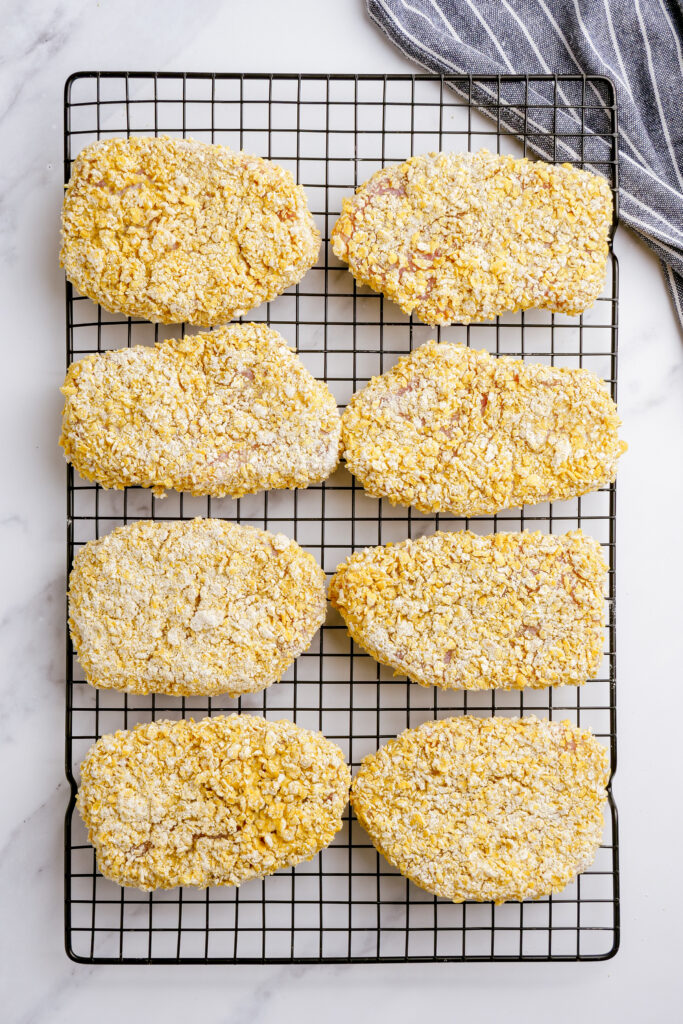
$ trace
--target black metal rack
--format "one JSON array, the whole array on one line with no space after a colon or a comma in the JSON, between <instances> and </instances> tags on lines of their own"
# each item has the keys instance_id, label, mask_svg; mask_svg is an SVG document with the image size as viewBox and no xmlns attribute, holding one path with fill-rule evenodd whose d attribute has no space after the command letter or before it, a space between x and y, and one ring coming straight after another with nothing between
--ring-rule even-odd
<instances>
[{"instance_id":1,"label":"black metal rack","mask_svg":"<svg viewBox=\"0 0 683 1024\"><path fill-rule=\"evenodd\" d=\"M93 689L85 683L67 635L66 772L71 788L65 831L65 941L71 959L89 963L198 963L585 960L610 958L620 942L617 816L611 794L603 844L593 866L558 896L523 904L452 904L430 896L402 878L374 850L351 814L335 843L311 862L235 889L177 890L149 894L119 887L100 876L75 805L79 762L99 735L152 719L249 711L319 729L342 746L352 766L404 728L450 714L540 714L590 726L610 747L613 772L616 767L615 647L615 487L575 500L463 520L400 509L368 497L342 467L326 483L298 492L270 492L231 501L171 494L161 501L145 490L106 491L68 472L67 568L78 545L137 518L185 518L210 514L289 533L315 555L329 574L352 549L440 529L469 528L481 532L529 527L556 533L582 526L602 543L610 568L605 655L599 678L582 687L523 692L460 693L431 690L398 679L353 645L335 612L279 685L241 699L140 697ZM343 198L379 167L423 151L489 148L587 165L607 176L617 196L616 106L613 86L605 78L574 76L295 75L81 72L66 82L64 115L65 181L79 149L96 139L124 134L187 135L264 155L290 168L304 188L325 240L318 263L295 288L249 315L280 329L315 375L328 381L340 405L372 375L390 368L401 354L432 337L565 366L586 366L607 380L616 396L618 267L611 255L606 290L593 308L577 319L538 311L502 317L494 323L433 329L412 321L382 297L358 286L326 245ZM93 351L158 340L181 332L109 314L66 285L67 362Z\"/></svg>"}]
</instances>

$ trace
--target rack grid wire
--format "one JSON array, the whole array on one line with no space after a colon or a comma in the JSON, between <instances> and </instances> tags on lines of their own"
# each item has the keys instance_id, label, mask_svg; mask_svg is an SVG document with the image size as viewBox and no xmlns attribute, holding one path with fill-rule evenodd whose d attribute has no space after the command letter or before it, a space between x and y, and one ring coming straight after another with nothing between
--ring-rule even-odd
<instances>
[{"instance_id":1,"label":"rack grid wire","mask_svg":"<svg viewBox=\"0 0 683 1024\"><path fill-rule=\"evenodd\" d=\"M470 693L424 688L393 675L353 644L335 611L279 684L243 699L140 697L94 689L85 683L67 635L66 775L72 789L65 822L65 943L72 960L91 963L196 963L592 960L614 956L619 942L617 811L610 792L603 843L592 867L559 895L527 903L448 903L413 886L378 855L349 810L337 840L312 861L236 888L147 892L119 887L101 876L75 805L79 764L98 736L154 719L245 711L321 730L341 746L354 771L364 756L409 726L446 715L536 714L590 727L610 747L612 771L616 768L615 641L615 487L579 498L467 519L425 515L370 498L342 466L324 484L293 492L267 492L233 501L172 494L160 500L146 490L108 491L68 471L67 569L83 543L139 518L168 519L219 516L288 534L316 556L328 574L354 549L446 529L468 528L480 533L529 527L552 533L582 527L600 541L610 566L604 656L599 677L583 686L533 691ZM357 284L329 248L328 239L344 198L381 166L430 150L492 150L564 160L599 171L609 179L617 202L617 128L614 89L605 77L562 76L304 75L79 72L66 82L64 112L65 182L77 152L93 140L125 134L164 134L213 141L268 157L289 168L304 188L324 240L318 263L297 286L244 318L266 322L284 335L314 375L328 382L340 406L373 375L387 370L405 353L432 337L551 364L588 367L606 380L616 398L618 266L610 253L605 291L592 308L578 318L537 311L501 316L494 322L434 329L413 321L384 298ZM153 342L185 332L107 313L66 284L67 362L95 351Z\"/></svg>"}]
</instances>

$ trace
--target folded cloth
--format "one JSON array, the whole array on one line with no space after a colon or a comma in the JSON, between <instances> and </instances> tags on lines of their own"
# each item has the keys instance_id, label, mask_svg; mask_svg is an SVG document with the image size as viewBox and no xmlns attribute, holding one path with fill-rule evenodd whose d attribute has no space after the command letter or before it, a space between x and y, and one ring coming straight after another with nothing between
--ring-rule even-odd
<instances>
[{"instance_id":1,"label":"folded cloth","mask_svg":"<svg viewBox=\"0 0 683 1024\"><path fill-rule=\"evenodd\" d=\"M616 87L619 112L619 190L621 219L636 231L660 258L680 322L683 327L683 5L677 0L366 0L370 16L405 54L434 72L482 75L515 74L583 74L608 76ZM610 160L605 134L605 92L589 82L584 86L584 112L556 110L548 124L548 99L530 85L525 101L539 106L531 110L500 109L502 126L526 136L528 147L547 160L580 160L600 171L600 161ZM479 108L497 118L495 82L490 87L474 86L470 98ZM560 84L556 100L569 106L577 101L563 94ZM582 139L582 122L588 135Z\"/></svg>"}]
</instances>

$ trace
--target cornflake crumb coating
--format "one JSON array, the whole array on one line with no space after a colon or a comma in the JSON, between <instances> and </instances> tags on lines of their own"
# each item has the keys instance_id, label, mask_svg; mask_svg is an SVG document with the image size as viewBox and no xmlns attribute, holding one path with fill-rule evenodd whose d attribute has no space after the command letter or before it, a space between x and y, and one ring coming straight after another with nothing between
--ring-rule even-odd
<instances>
[{"instance_id":1,"label":"cornflake crumb coating","mask_svg":"<svg viewBox=\"0 0 683 1024\"><path fill-rule=\"evenodd\" d=\"M261 324L241 324L177 340L93 354L71 365L61 392L65 395L61 441L66 457L82 476L110 488L143 485L162 497L167 487L200 495L237 497L269 488L301 488L325 479L337 466L340 450L341 421L334 398L324 383L315 379L277 332Z\"/></svg>"},{"instance_id":2,"label":"cornflake crumb coating","mask_svg":"<svg viewBox=\"0 0 683 1024\"><path fill-rule=\"evenodd\" d=\"M158 721L100 737L83 762L77 804L96 852L99 872L119 884L147 890L185 886L234 885L310 859L332 841L342 826L342 814L347 804L350 775L341 750L324 736L284 721L273 722L247 714L199 720Z\"/></svg>"},{"instance_id":3,"label":"cornflake crumb coating","mask_svg":"<svg viewBox=\"0 0 683 1024\"><path fill-rule=\"evenodd\" d=\"M266 159L190 139L135 137L101 140L84 148L75 160L63 203L60 263L70 281L83 293L108 310L160 323L189 323L208 327L228 322L278 295L300 280L317 259L321 237L308 208L305 193L287 170Z\"/></svg>"},{"instance_id":4,"label":"cornflake crumb coating","mask_svg":"<svg viewBox=\"0 0 683 1024\"><path fill-rule=\"evenodd\" d=\"M74 647L89 684L138 694L159 693L184 696L224 694L233 696L261 690L280 679L288 667L308 646L326 616L325 574L312 556L289 537L217 519L196 519L189 521L162 522L140 521L118 528L102 538L90 541L76 553L69 583L69 623Z\"/></svg>"},{"instance_id":5,"label":"cornflake crumb coating","mask_svg":"<svg viewBox=\"0 0 683 1024\"><path fill-rule=\"evenodd\" d=\"M597 489L615 480L618 459L628 446L617 437L620 420L606 384L589 371L542 365L431 340L399 360L396 366L355 394L342 415L342 444L345 463L371 496L388 498L394 504L411 505L426 513L443 511L462 516L496 513L502 509L574 497Z\"/></svg>"},{"instance_id":6,"label":"cornflake crumb coating","mask_svg":"<svg viewBox=\"0 0 683 1024\"><path fill-rule=\"evenodd\" d=\"M353 639L381 663L423 685L472 690L537 688L583 683L597 674L603 651L605 616L604 592L607 568L598 542L578 531L556 536L537 533L500 533L484 536L458 530L358 551L338 567L329 587L330 602L340 612Z\"/></svg>"},{"instance_id":7,"label":"cornflake crumb coating","mask_svg":"<svg viewBox=\"0 0 683 1024\"><path fill-rule=\"evenodd\" d=\"M406 877L425 890L452 901L496 901L535 899L562 891L575 876L590 866L600 845L609 771L607 750L587 731L573 727L569 721L549 722L534 718L479 718L464 716L424 724L406 731L365 759L352 781L351 805L378 851Z\"/></svg>"},{"instance_id":8,"label":"cornflake crumb coating","mask_svg":"<svg viewBox=\"0 0 683 1024\"><path fill-rule=\"evenodd\" d=\"M603 289L613 211L610 186L603 177L567 164L555 165L481 151L473 154L433 153L413 157L404 163L379 170L343 204L342 213L332 232L332 248L357 280L399 304L401 309L430 325L487 320L504 312L540 308L574 316L592 305Z\"/></svg>"}]
</instances>

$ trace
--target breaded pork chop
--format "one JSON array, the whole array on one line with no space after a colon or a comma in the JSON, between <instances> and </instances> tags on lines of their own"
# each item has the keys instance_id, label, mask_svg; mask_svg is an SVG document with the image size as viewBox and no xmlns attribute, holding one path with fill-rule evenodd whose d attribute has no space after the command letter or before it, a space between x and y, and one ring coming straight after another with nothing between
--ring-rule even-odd
<instances>
[{"instance_id":1,"label":"breaded pork chop","mask_svg":"<svg viewBox=\"0 0 683 1024\"><path fill-rule=\"evenodd\" d=\"M317 259L321 238L307 205L305 193L288 171L273 162L219 145L167 137L137 137L100 140L84 148L75 160L63 204L60 264L75 287L107 310L162 323L186 322L207 327L225 323L282 293L288 287L298 282Z\"/></svg>"},{"instance_id":2,"label":"breaded pork chop","mask_svg":"<svg viewBox=\"0 0 683 1024\"><path fill-rule=\"evenodd\" d=\"M423 512L449 512L463 516L494 513L502 509L574 497L602 487L615 479L618 459L627 446L618 437L619 415L605 383L586 369L568 369L494 356L459 345L429 341L404 358L390 371L374 379L353 396L342 417L343 453L347 466L371 496L388 498L394 504L411 505Z\"/></svg>"},{"instance_id":3,"label":"breaded pork chop","mask_svg":"<svg viewBox=\"0 0 683 1024\"><path fill-rule=\"evenodd\" d=\"M330 843L342 826L342 814L347 805L350 774L340 748L320 734L299 727L288 721L271 721L249 714L199 720L156 721L100 738L83 761L77 803L96 853L100 873L121 885L147 890L187 886L234 885L310 859Z\"/></svg>"},{"instance_id":4,"label":"breaded pork chop","mask_svg":"<svg viewBox=\"0 0 683 1024\"><path fill-rule=\"evenodd\" d=\"M356 552L337 568L329 587L330 602L339 610L352 637L377 660L425 686L471 690L539 688L562 685L580 685L597 674L604 644L606 564L599 543L579 530L562 535L545 535L539 532L501 533L479 536L469 531L436 532L435 534Z\"/></svg>"},{"instance_id":5,"label":"breaded pork chop","mask_svg":"<svg viewBox=\"0 0 683 1024\"><path fill-rule=\"evenodd\" d=\"M326 385L313 377L277 332L261 324L237 324L204 334L163 342L153 347L137 346L93 354L71 365L62 390L65 396L61 441L67 460L85 477L108 487L143 486L162 496L167 487L200 495L237 497L270 488L300 488L321 481L332 473L339 459L341 424L336 402Z\"/></svg>"},{"instance_id":6,"label":"breaded pork chop","mask_svg":"<svg viewBox=\"0 0 683 1024\"><path fill-rule=\"evenodd\" d=\"M353 810L379 852L406 877L423 889L454 902L536 899L562 890L593 862L602 837L604 809L609 772L607 750L586 730L573 727L569 721L551 722L535 718L473 717L465 715L410 728L365 759L352 781L351 800Z\"/></svg>"},{"instance_id":7,"label":"breaded pork chop","mask_svg":"<svg viewBox=\"0 0 683 1024\"><path fill-rule=\"evenodd\" d=\"M612 214L612 195L606 179L568 164L556 165L481 151L476 153L430 153L378 171L345 202L332 234L333 249L358 281L378 291L429 325L488 320L502 313L535 307L573 315L590 307L603 289Z\"/></svg>"},{"instance_id":8,"label":"breaded pork chop","mask_svg":"<svg viewBox=\"0 0 683 1024\"><path fill-rule=\"evenodd\" d=\"M128 524L99 539L89 541L76 553L69 583L69 621L74 647L88 682L97 687L139 694L158 693L183 696L228 694L232 696L258 691L280 680L287 668L310 643L326 615L325 575L313 556L286 536L219 519L196 519L188 521L141 521Z\"/></svg>"}]
</instances>

